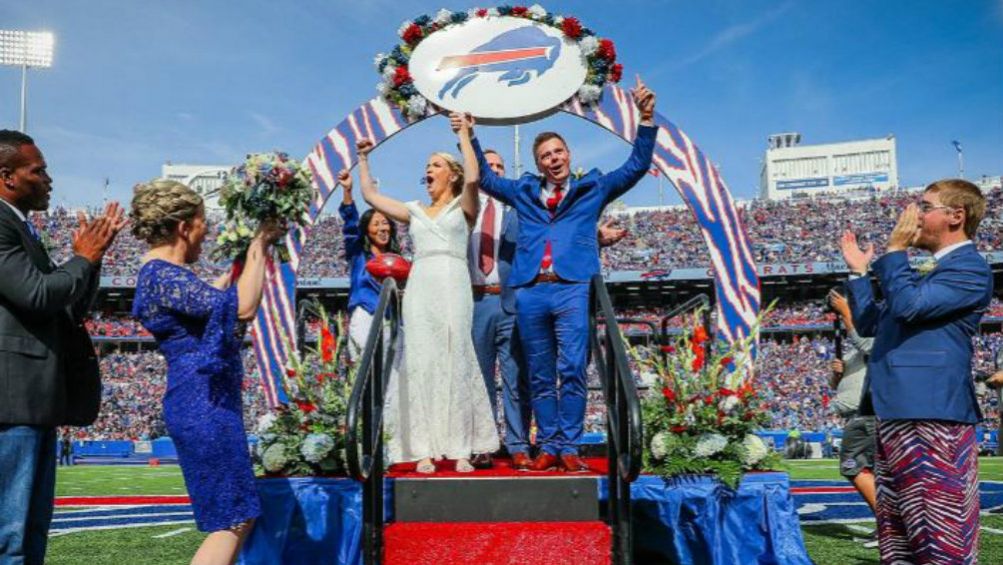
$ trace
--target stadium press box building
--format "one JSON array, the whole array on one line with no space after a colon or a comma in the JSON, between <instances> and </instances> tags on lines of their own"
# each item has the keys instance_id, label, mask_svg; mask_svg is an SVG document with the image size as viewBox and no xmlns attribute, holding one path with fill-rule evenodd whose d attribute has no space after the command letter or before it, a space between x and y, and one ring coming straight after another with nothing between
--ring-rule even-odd
<instances>
[{"instance_id":1,"label":"stadium press box building","mask_svg":"<svg viewBox=\"0 0 1003 565\"><path fill-rule=\"evenodd\" d=\"M898 187L896 141L894 135L883 138L814 145L801 145L801 135L797 133L781 133L770 136L761 174L760 197L771 200L839 194L850 196L878 192Z\"/></svg>"}]
</instances>

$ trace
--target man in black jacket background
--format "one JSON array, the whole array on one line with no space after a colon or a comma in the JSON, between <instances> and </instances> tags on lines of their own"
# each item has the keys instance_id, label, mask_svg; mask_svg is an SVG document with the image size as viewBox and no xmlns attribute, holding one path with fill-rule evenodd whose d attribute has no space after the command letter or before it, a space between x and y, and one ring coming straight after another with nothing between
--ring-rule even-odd
<instances>
[{"instance_id":1,"label":"man in black jacket background","mask_svg":"<svg viewBox=\"0 0 1003 565\"><path fill-rule=\"evenodd\" d=\"M100 382L94 349L82 324L98 290L100 261L125 222L122 209L115 203L108 206L103 217L91 221L79 213L80 225L72 237L74 257L58 267L52 262L28 213L48 209L52 183L43 155L30 136L14 131L0 129L0 565L42 565L53 508L56 458L56 427L62 425L89 425L96 418L100 401Z\"/></svg>"}]
</instances>

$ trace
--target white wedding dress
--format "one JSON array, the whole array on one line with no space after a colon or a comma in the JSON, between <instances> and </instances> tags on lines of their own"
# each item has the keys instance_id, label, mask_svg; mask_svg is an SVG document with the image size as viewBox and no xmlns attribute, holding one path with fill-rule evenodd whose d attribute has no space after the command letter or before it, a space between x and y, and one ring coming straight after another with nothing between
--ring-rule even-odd
<instances>
[{"instance_id":1,"label":"white wedding dress","mask_svg":"<svg viewBox=\"0 0 1003 565\"><path fill-rule=\"evenodd\" d=\"M405 204L410 213L410 234L415 252L413 264L404 294L402 311L404 328L403 366L391 377L386 398L386 429L388 436L388 455L391 462L416 461L425 458L469 458L472 453L490 453L499 448L499 438L473 344L471 333L473 306L471 286L467 262L467 249L470 230L457 197L431 219L415 200Z\"/></svg>"}]
</instances>

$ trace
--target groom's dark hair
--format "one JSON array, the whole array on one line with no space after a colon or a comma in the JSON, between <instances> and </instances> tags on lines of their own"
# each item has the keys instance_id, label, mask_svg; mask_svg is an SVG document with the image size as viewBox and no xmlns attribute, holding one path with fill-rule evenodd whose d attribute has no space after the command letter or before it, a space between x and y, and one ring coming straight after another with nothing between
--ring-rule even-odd
<instances>
[{"instance_id":1,"label":"groom's dark hair","mask_svg":"<svg viewBox=\"0 0 1003 565\"><path fill-rule=\"evenodd\" d=\"M552 139L559 139L567 149L567 144L564 138L558 133L551 131L545 131L537 135L533 144L533 151L534 161L536 160L537 150L540 145Z\"/></svg>"}]
</instances>

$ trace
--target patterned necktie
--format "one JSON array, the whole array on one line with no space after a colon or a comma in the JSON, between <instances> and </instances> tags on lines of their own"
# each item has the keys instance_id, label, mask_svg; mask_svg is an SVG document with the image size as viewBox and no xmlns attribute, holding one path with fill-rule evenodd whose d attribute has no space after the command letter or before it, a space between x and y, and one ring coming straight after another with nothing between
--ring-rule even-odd
<instances>
[{"instance_id":1,"label":"patterned necktie","mask_svg":"<svg viewBox=\"0 0 1003 565\"><path fill-rule=\"evenodd\" d=\"M495 262L494 250L495 248L495 216L496 212L493 198L488 198L482 217L480 243L480 247L479 266L482 273L486 276L490 274L494 268Z\"/></svg>"},{"instance_id":2,"label":"patterned necktie","mask_svg":"<svg viewBox=\"0 0 1003 565\"><path fill-rule=\"evenodd\" d=\"M555 185L553 195L546 200L547 207L550 212L552 219L555 215L558 207L563 197L563 185ZM541 270L545 271L551 268L553 262L552 255L552 247L551 242L548 238L545 245L545 249L543 258L541 262Z\"/></svg>"}]
</instances>

